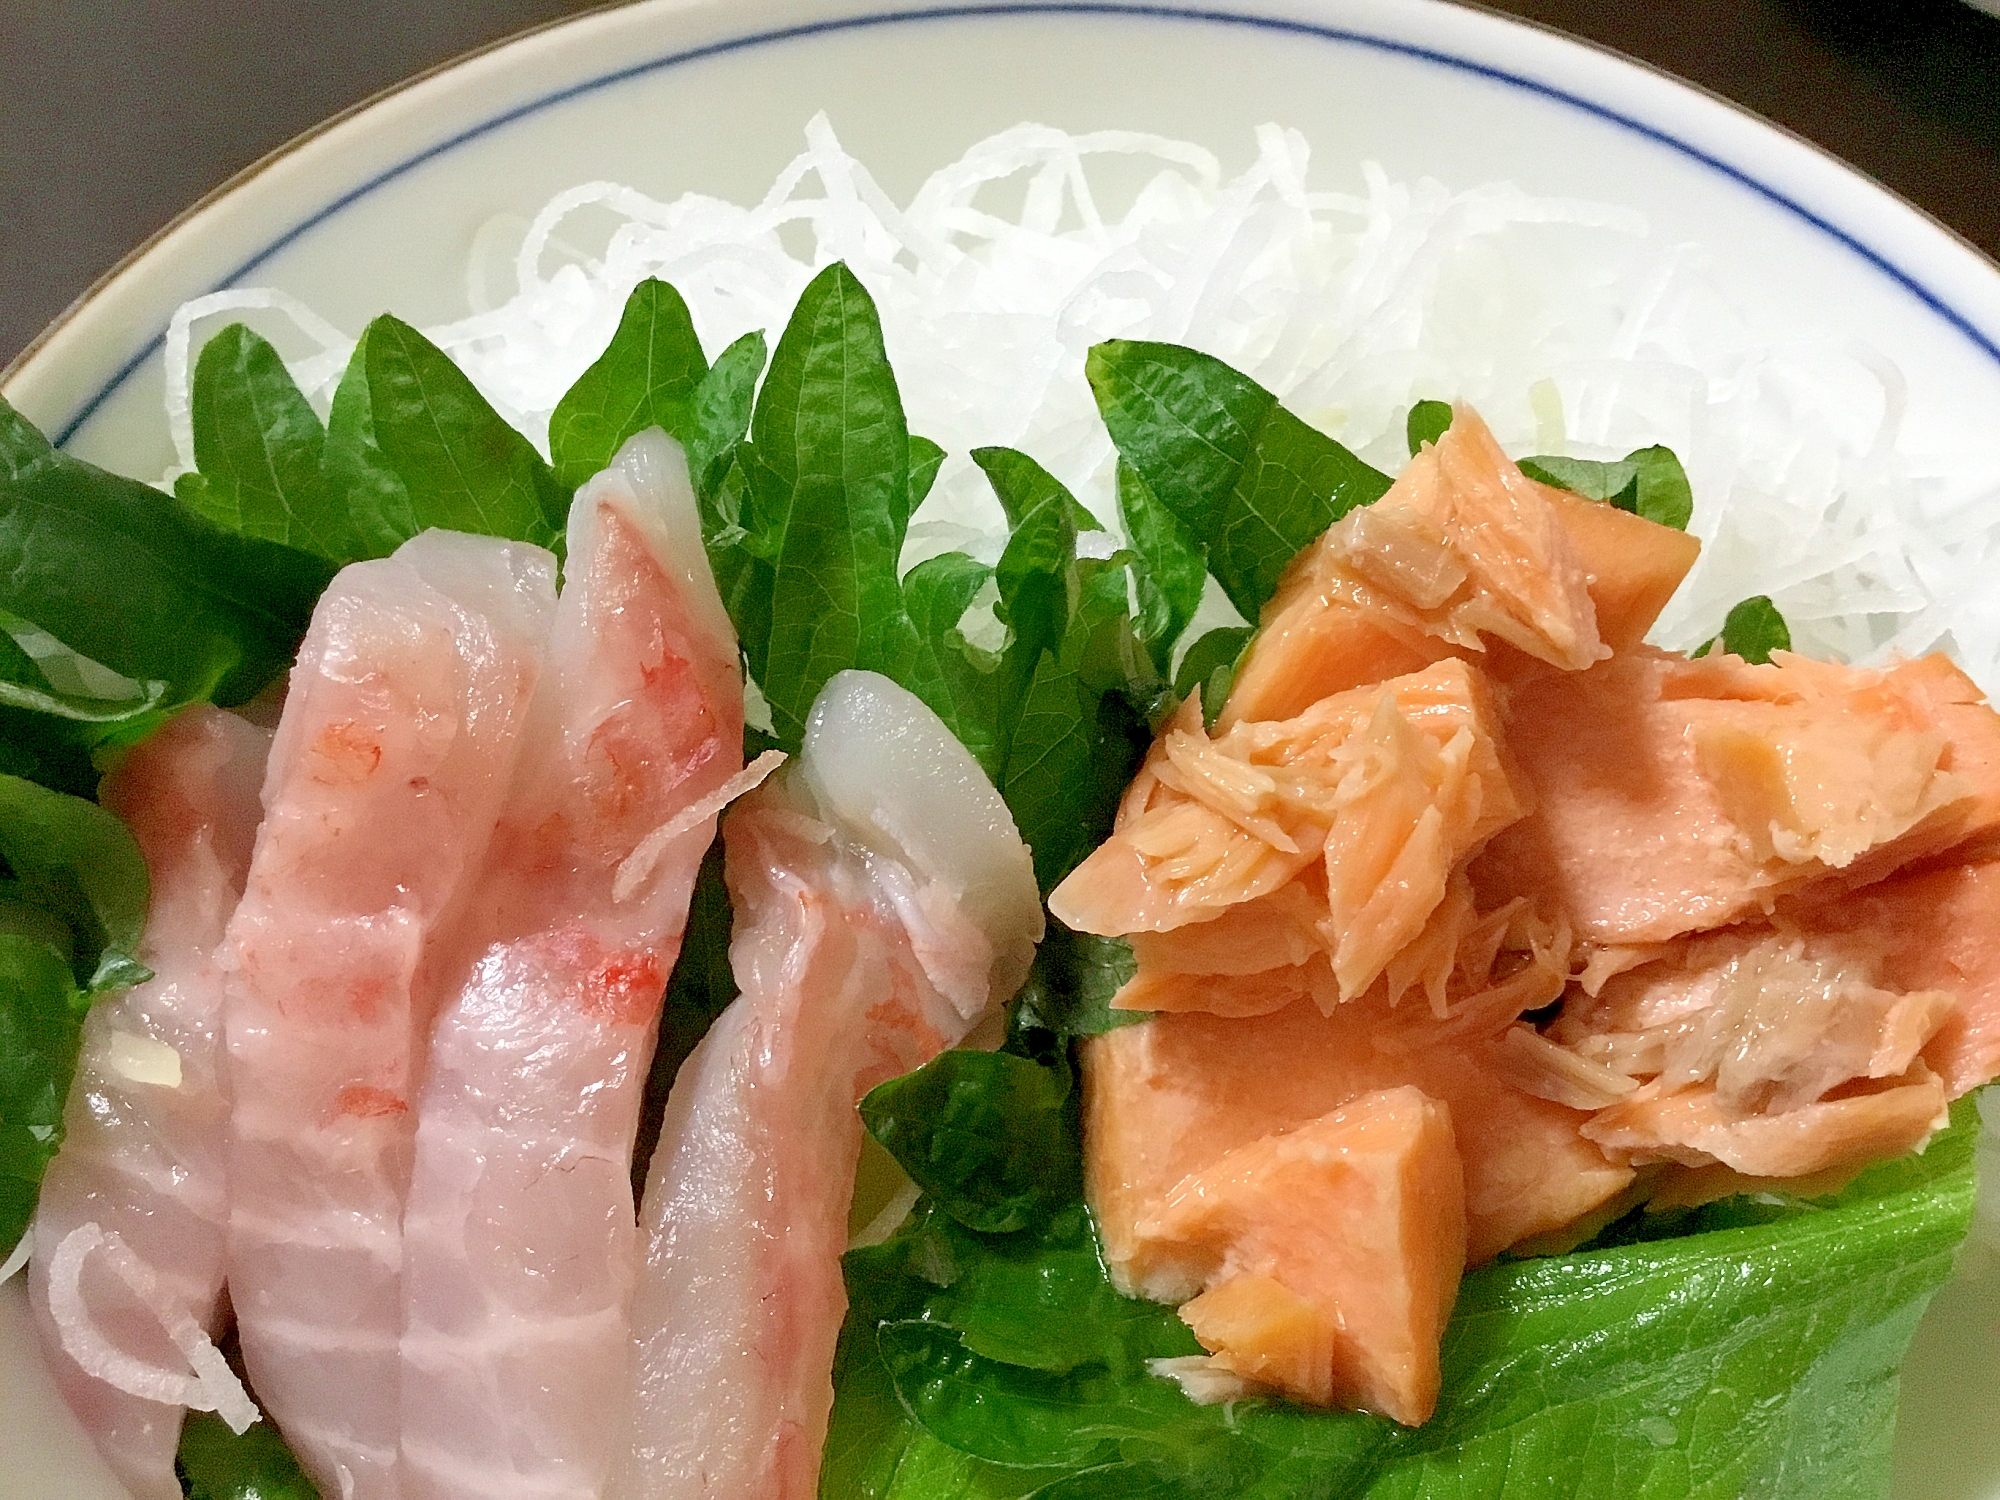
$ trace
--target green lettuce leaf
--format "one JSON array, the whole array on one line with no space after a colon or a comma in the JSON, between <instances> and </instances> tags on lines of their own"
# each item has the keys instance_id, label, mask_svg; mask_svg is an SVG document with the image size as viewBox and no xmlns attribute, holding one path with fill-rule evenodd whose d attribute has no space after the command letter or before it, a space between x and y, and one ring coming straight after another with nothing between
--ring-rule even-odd
<instances>
[{"instance_id":1,"label":"green lettuce leaf","mask_svg":"<svg viewBox=\"0 0 2000 1500\"><path fill-rule=\"evenodd\" d=\"M1272 394L1221 361L1180 346L1115 340L1092 348L1085 369L1104 420L1120 454L1179 522L1242 617L1254 621L1290 558L1349 510L1378 498L1391 480L1283 408Z\"/></svg>"}]
</instances>

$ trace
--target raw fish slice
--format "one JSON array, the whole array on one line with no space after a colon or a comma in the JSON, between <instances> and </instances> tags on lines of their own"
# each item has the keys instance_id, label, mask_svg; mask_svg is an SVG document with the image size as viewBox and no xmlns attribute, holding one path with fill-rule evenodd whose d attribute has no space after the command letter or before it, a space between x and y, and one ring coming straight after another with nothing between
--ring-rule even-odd
<instances>
[{"instance_id":1,"label":"raw fish slice","mask_svg":"<svg viewBox=\"0 0 2000 1500\"><path fill-rule=\"evenodd\" d=\"M140 956L155 978L91 1008L65 1116L65 1140L44 1177L37 1209L29 1290L45 1358L58 1386L121 1480L139 1500L180 1500L174 1462L184 1407L132 1393L78 1366L50 1309L50 1263L71 1235L89 1225L115 1234L152 1274L166 1306L149 1309L96 1255L84 1261L79 1289L90 1323L113 1347L163 1371L184 1372L188 1364L165 1330L175 1310L212 1329L223 1278L223 1240L227 1209L224 1157L228 1109L220 1076L223 984L214 954L242 889L261 809L257 798L271 736L230 713L200 705L177 717L131 752L103 782L100 799L129 825L146 859L152 890Z\"/></svg>"},{"instance_id":2,"label":"raw fish slice","mask_svg":"<svg viewBox=\"0 0 2000 1500\"><path fill-rule=\"evenodd\" d=\"M264 790L266 816L228 941L227 1033L233 1089L228 1277L246 1359L258 1393L325 1496L396 1496L401 1226L415 1126L410 1107L439 986L426 946L484 852L511 775L526 711L541 668L553 602L553 559L537 547L428 531L386 558L346 568L321 598L292 676Z\"/></svg>"},{"instance_id":3,"label":"raw fish slice","mask_svg":"<svg viewBox=\"0 0 2000 1500\"><path fill-rule=\"evenodd\" d=\"M627 1500L811 1500L832 1397L831 1363L846 1304L839 1262L862 1133L854 1103L873 1084L916 1067L961 1038L1023 980L1043 924L1029 856L996 792L944 725L911 694L870 673L836 675L813 708L798 765L733 812L727 823L728 877L737 917L730 958L741 993L683 1067L670 1099L641 1214L648 1247L634 1308L636 1359L632 1450L611 1491Z\"/></svg>"},{"instance_id":4,"label":"raw fish slice","mask_svg":"<svg viewBox=\"0 0 2000 1500\"><path fill-rule=\"evenodd\" d=\"M615 1453L629 1362L629 1301L638 1258L629 1161L665 980L677 956L695 875L742 757L742 694L735 643L707 564L684 460L668 439L646 433L574 500L570 518L568 575L517 773L459 943L476 952L469 974L436 1023L417 1127L415 1168L404 1220L401 1488L404 1497L598 1496Z\"/></svg>"}]
</instances>

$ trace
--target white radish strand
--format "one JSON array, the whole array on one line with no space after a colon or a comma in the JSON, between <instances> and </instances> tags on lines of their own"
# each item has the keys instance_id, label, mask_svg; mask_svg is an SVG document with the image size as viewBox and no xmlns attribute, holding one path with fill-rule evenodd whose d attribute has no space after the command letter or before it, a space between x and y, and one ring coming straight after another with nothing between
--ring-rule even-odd
<instances>
[{"instance_id":1,"label":"white radish strand","mask_svg":"<svg viewBox=\"0 0 2000 1500\"><path fill-rule=\"evenodd\" d=\"M167 1294L150 1268L134 1254L115 1231L105 1231L93 1221L76 1227L57 1246L50 1259L49 1300L64 1349L83 1371L132 1396L218 1414L239 1435L259 1419L258 1409L205 1330L189 1315L179 1300ZM161 1330L190 1363L191 1370L179 1371L148 1363L111 1344L92 1318L81 1287L85 1264L95 1251L103 1263L157 1319Z\"/></svg>"}]
</instances>

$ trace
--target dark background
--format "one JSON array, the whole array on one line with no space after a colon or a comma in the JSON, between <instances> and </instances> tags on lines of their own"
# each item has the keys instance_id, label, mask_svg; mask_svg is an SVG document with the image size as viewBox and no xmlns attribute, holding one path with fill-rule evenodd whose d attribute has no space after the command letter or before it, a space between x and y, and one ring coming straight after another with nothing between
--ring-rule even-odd
<instances>
[{"instance_id":1,"label":"dark background","mask_svg":"<svg viewBox=\"0 0 2000 1500\"><path fill-rule=\"evenodd\" d=\"M188 204L287 139L376 91L457 54L521 29L590 8L571 0L0 0L0 362L10 358L118 259ZM1507 0L1498 8L1622 50L1733 100L1833 151L2000 259L2000 22L1950 0Z\"/></svg>"}]
</instances>

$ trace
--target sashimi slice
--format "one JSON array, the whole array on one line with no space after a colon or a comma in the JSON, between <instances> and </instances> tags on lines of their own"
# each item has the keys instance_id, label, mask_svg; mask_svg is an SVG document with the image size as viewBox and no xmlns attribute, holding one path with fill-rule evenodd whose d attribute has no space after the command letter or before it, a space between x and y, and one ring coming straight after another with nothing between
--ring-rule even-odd
<instances>
[{"instance_id":1,"label":"sashimi slice","mask_svg":"<svg viewBox=\"0 0 2000 1500\"><path fill-rule=\"evenodd\" d=\"M184 1372L189 1365L168 1331L182 1317L215 1332L227 1207L225 1152L228 1107L221 1079L223 983L214 953L241 892L261 811L259 797L270 734L225 711L200 705L179 715L137 747L103 780L99 799L129 825L146 860L152 890L140 955L154 979L91 1007L65 1117L65 1139L43 1179L35 1221L29 1292L44 1355L61 1392L136 1500L178 1500L182 1492L173 1467L184 1408L136 1393L81 1367L70 1351L81 1334L94 1334L144 1367ZM151 1306L98 1254L83 1260L77 1286L89 1330L63 1326L51 1312L50 1263L79 1232L77 1250L113 1234L149 1276L138 1278L159 1300Z\"/></svg>"},{"instance_id":2,"label":"sashimi slice","mask_svg":"<svg viewBox=\"0 0 2000 1500\"><path fill-rule=\"evenodd\" d=\"M742 760L743 713L737 649L706 561L684 459L656 430L636 438L572 502L566 579L514 783L454 945L474 955L461 988L435 1022L404 1225L401 1439L403 1500L598 1497L618 1446L629 1359L629 1303L638 1260L629 1161L666 978L677 957L695 875Z\"/></svg>"},{"instance_id":3,"label":"sashimi slice","mask_svg":"<svg viewBox=\"0 0 2000 1500\"><path fill-rule=\"evenodd\" d=\"M632 1447L611 1491L626 1500L809 1500L816 1493L820 1450L832 1401L831 1364L846 1301L839 1266L862 1131L854 1104L871 1085L918 1066L963 1037L1024 980L1043 923L1029 854L998 794L947 728L915 696L871 673L836 675L813 706L798 765L739 805L726 822L727 873L737 917L730 958L741 993L682 1068L670 1098L641 1213L647 1248L634 1310L636 1354Z\"/></svg>"},{"instance_id":4,"label":"sashimi slice","mask_svg":"<svg viewBox=\"0 0 2000 1500\"><path fill-rule=\"evenodd\" d=\"M553 602L553 558L538 548L433 530L408 542L391 558L350 565L322 596L293 671L264 789L265 813L242 902L227 932L227 1032L232 1090L228 1280L252 1384L322 1493L354 1500L396 1496L402 1204L408 1183L425 1034L439 997L431 940L482 857L510 780L526 711L541 668Z\"/></svg>"}]
</instances>

